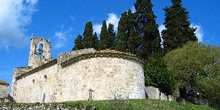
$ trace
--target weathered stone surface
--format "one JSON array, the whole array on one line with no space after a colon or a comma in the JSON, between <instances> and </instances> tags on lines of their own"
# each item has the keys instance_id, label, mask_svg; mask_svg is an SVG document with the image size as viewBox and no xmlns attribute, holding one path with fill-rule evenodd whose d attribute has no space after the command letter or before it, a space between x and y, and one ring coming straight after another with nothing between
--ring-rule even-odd
<instances>
[{"instance_id":1,"label":"weathered stone surface","mask_svg":"<svg viewBox=\"0 0 220 110\"><path fill-rule=\"evenodd\" d=\"M0 80L0 102L2 102L6 101L6 100L8 96L8 88L9 84L7 82Z\"/></svg>"},{"instance_id":2,"label":"weathered stone surface","mask_svg":"<svg viewBox=\"0 0 220 110\"><path fill-rule=\"evenodd\" d=\"M54 102L55 98L54 95L56 91L55 92L57 77L56 78L57 69L57 65L52 65L50 67L35 73L21 79L15 81L15 84L13 88L14 88L11 95L12 95L15 101L20 102L26 103L41 102Z\"/></svg>"},{"instance_id":3,"label":"weathered stone surface","mask_svg":"<svg viewBox=\"0 0 220 110\"><path fill-rule=\"evenodd\" d=\"M160 93L159 89L152 86L149 86L145 88L146 94L147 94L147 98L152 99L160 99Z\"/></svg>"},{"instance_id":4,"label":"weathered stone surface","mask_svg":"<svg viewBox=\"0 0 220 110\"><path fill-rule=\"evenodd\" d=\"M11 95L15 101L20 102L26 103L43 102L61 102L65 101L86 100L98 100L121 99L144 99L145 97L144 75L143 62L137 58L133 55L121 52L108 50L106 51L97 51L93 49L85 49L76 51L61 53L58 57L57 62L49 64L51 58L47 56L43 57L45 62L38 64L39 58L35 59L35 56L33 57L36 48L39 44L38 43L46 42L47 47L49 48L49 42L41 38L31 38L37 40L32 42L30 52L29 63L29 67L23 68L19 68L14 70ZM46 54L50 56L50 49L45 49Z\"/></svg>"},{"instance_id":5,"label":"weathered stone surface","mask_svg":"<svg viewBox=\"0 0 220 110\"><path fill-rule=\"evenodd\" d=\"M47 63L47 62L52 60L51 55L51 48L50 41L46 40L42 37L31 37L31 42L29 56L28 66L32 67L33 68L37 67L43 64Z\"/></svg>"},{"instance_id":6,"label":"weathered stone surface","mask_svg":"<svg viewBox=\"0 0 220 110\"><path fill-rule=\"evenodd\" d=\"M78 50L69 52L63 52L58 55L58 59L57 59L59 63L65 62L66 61L74 57L75 57L85 54L94 53L97 51L95 49L91 48L87 49Z\"/></svg>"},{"instance_id":7,"label":"weathered stone surface","mask_svg":"<svg viewBox=\"0 0 220 110\"><path fill-rule=\"evenodd\" d=\"M147 98L151 99L155 99L166 100L172 101L176 100L174 96L168 95L168 96L163 93L157 88L152 86L149 86L145 88L146 94L147 94Z\"/></svg>"},{"instance_id":8,"label":"weathered stone surface","mask_svg":"<svg viewBox=\"0 0 220 110\"><path fill-rule=\"evenodd\" d=\"M122 58L114 58L98 57L96 58L92 58L79 61L68 66L64 68L60 67L60 72L58 75L59 79L58 80L58 89L59 91L57 95L60 99L56 101L80 100L89 100L89 90L94 91L90 94L92 95L92 100L99 100L116 99L120 99L120 98L124 99L128 98L129 99L145 99L144 82L144 74L143 65L134 61L127 60Z\"/></svg>"}]
</instances>

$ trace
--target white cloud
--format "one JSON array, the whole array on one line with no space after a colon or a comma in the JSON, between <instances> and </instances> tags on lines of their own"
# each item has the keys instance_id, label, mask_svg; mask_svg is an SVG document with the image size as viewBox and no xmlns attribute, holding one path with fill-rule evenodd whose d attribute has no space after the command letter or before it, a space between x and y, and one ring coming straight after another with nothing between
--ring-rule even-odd
<instances>
[{"instance_id":1,"label":"white cloud","mask_svg":"<svg viewBox=\"0 0 220 110\"><path fill-rule=\"evenodd\" d=\"M164 24L160 25L158 28L161 36L162 32L161 34L162 30L166 29L164 25L162 25Z\"/></svg>"},{"instance_id":2,"label":"white cloud","mask_svg":"<svg viewBox=\"0 0 220 110\"><path fill-rule=\"evenodd\" d=\"M101 30L102 24L96 24L93 26L94 32L97 32L95 33L100 34Z\"/></svg>"},{"instance_id":3,"label":"white cloud","mask_svg":"<svg viewBox=\"0 0 220 110\"><path fill-rule=\"evenodd\" d=\"M114 29L116 32L118 25L119 19L120 19L117 15L113 13L109 13L108 16L107 20L106 21L107 25L110 23L114 25ZM100 34L101 30L101 28L102 24L100 23L101 24L96 24L92 27L94 28L94 32L97 32L95 33Z\"/></svg>"},{"instance_id":4,"label":"white cloud","mask_svg":"<svg viewBox=\"0 0 220 110\"><path fill-rule=\"evenodd\" d=\"M132 6L130 9L132 13L136 12L135 6Z\"/></svg>"},{"instance_id":5,"label":"white cloud","mask_svg":"<svg viewBox=\"0 0 220 110\"><path fill-rule=\"evenodd\" d=\"M201 25L191 24L191 27L196 28L196 29L195 33L198 39L198 42L202 42L203 40L203 30Z\"/></svg>"},{"instance_id":6,"label":"white cloud","mask_svg":"<svg viewBox=\"0 0 220 110\"><path fill-rule=\"evenodd\" d=\"M158 28L160 33L161 42L161 46L163 44L162 33L161 34L162 30L166 29L164 25L160 25Z\"/></svg>"},{"instance_id":7,"label":"white cloud","mask_svg":"<svg viewBox=\"0 0 220 110\"><path fill-rule=\"evenodd\" d=\"M62 47L66 46L67 42L68 42L68 38L70 37L73 30L71 26L68 30L63 31L65 30L63 30L64 26L62 24L61 29L60 31L56 31L54 34L56 41L55 46L54 47L58 49L58 48L62 48Z\"/></svg>"},{"instance_id":8,"label":"white cloud","mask_svg":"<svg viewBox=\"0 0 220 110\"><path fill-rule=\"evenodd\" d=\"M203 30L201 25L193 24L192 23L190 27L196 28L196 31L194 32L197 38L198 38L198 42L202 42L203 40ZM160 35L161 35L162 30L166 29L164 25L160 25L158 29L159 29Z\"/></svg>"},{"instance_id":9,"label":"white cloud","mask_svg":"<svg viewBox=\"0 0 220 110\"><path fill-rule=\"evenodd\" d=\"M20 47L22 47L26 45L27 44L29 40L28 39L25 35L25 26L26 26L31 22L31 18L34 11L35 11L35 7L38 1L39 0L0 0L0 23L1 28L0 29L0 49L6 49L6 51L9 46Z\"/></svg>"}]
</instances>

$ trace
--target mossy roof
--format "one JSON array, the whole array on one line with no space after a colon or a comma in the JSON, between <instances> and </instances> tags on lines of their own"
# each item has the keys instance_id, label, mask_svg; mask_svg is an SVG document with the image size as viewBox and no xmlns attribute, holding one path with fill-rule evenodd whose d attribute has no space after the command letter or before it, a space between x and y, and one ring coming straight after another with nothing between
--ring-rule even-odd
<instances>
[{"instance_id":1,"label":"mossy roof","mask_svg":"<svg viewBox=\"0 0 220 110\"><path fill-rule=\"evenodd\" d=\"M6 86L10 85L6 82L2 80L0 80L0 85L8 85Z\"/></svg>"},{"instance_id":2,"label":"mossy roof","mask_svg":"<svg viewBox=\"0 0 220 110\"><path fill-rule=\"evenodd\" d=\"M79 60L95 57L110 57L121 58L125 58L134 60L139 62L143 64L144 64L144 61L136 56L136 55L129 53L119 51L115 50L112 50L107 49L103 50L97 51L94 53L88 53L84 54L74 57L73 57L70 59L66 61L61 63L61 66L64 67L65 67L71 64L72 63L76 62L77 61L81 61Z\"/></svg>"}]
</instances>

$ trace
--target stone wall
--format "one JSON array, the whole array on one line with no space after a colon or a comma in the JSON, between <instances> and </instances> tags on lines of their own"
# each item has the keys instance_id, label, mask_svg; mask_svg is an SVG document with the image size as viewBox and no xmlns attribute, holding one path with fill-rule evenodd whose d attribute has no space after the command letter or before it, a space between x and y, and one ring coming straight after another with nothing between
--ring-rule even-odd
<instances>
[{"instance_id":1,"label":"stone wall","mask_svg":"<svg viewBox=\"0 0 220 110\"><path fill-rule=\"evenodd\" d=\"M58 59L57 59L59 63L65 62L66 61L74 57L75 57L85 54L89 54L94 53L97 51L95 49L91 48L87 49L78 50L69 52L63 52L58 55Z\"/></svg>"},{"instance_id":2,"label":"stone wall","mask_svg":"<svg viewBox=\"0 0 220 110\"><path fill-rule=\"evenodd\" d=\"M13 71L12 82L11 93L10 94L13 98L15 93L13 92L15 92L14 89L15 87L16 89L16 82L15 84L16 80L16 77L21 75L31 70L33 68L29 67L17 67L19 68L15 68Z\"/></svg>"},{"instance_id":3,"label":"stone wall","mask_svg":"<svg viewBox=\"0 0 220 110\"><path fill-rule=\"evenodd\" d=\"M6 100L8 97L8 88L9 84L4 81L0 80L0 102L2 102L6 101Z\"/></svg>"},{"instance_id":4,"label":"stone wall","mask_svg":"<svg viewBox=\"0 0 220 110\"><path fill-rule=\"evenodd\" d=\"M115 51L108 50L106 51L97 51L93 49L86 49L81 51L61 53L58 58L57 62L55 60L32 69L26 68L23 72L16 69L13 76L14 78L12 90L11 94L16 102L30 103L39 102L61 102L65 101L88 100L98 100L121 99L144 99L145 97L144 75L143 62L134 56L126 53Z\"/></svg>"},{"instance_id":5,"label":"stone wall","mask_svg":"<svg viewBox=\"0 0 220 110\"><path fill-rule=\"evenodd\" d=\"M57 65L55 64L50 66L49 67L42 70L38 71L34 73L17 80L14 85L13 95L12 95L15 101L18 102L26 103L41 102L54 102L55 98L54 96L55 96L56 91L55 91L57 79L56 75L57 73Z\"/></svg>"},{"instance_id":6,"label":"stone wall","mask_svg":"<svg viewBox=\"0 0 220 110\"><path fill-rule=\"evenodd\" d=\"M58 84L58 90L60 90L56 96L60 99L56 101L80 100L98 100L121 99L145 99L144 84L144 74L143 65L135 61L125 59L121 58L101 57L92 58L81 60L70 65L64 68L60 66L60 70L58 75L59 79Z\"/></svg>"},{"instance_id":7,"label":"stone wall","mask_svg":"<svg viewBox=\"0 0 220 110\"><path fill-rule=\"evenodd\" d=\"M1 85L0 83L0 99L7 98L8 96L8 85Z\"/></svg>"},{"instance_id":8,"label":"stone wall","mask_svg":"<svg viewBox=\"0 0 220 110\"><path fill-rule=\"evenodd\" d=\"M147 98L152 99L156 99L165 100L174 101L175 99L173 96L169 95L168 96L163 93L157 88L152 86L149 86L145 88L146 94L147 94Z\"/></svg>"}]
</instances>

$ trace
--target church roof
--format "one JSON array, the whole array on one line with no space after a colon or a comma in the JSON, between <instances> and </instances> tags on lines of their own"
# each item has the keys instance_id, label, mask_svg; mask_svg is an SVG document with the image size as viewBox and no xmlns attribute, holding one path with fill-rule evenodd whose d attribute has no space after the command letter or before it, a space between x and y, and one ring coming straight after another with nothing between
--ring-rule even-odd
<instances>
[{"instance_id":1,"label":"church roof","mask_svg":"<svg viewBox=\"0 0 220 110\"><path fill-rule=\"evenodd\" d=\"M10 85L6 82L2 80L0 80L0 85L8 85L6 86Z\"/></svg>"},{"instance_id":2,"label":"church roof","mask_svg":"<svg viewBox=\"0 0 220 110\"><path fill-rule=\"evenodd\" d=\"M106 49L104 50L96 51L96 53L109 53L122 54L130 56L136 56L133 54L127 53L115 50Z\"/></svg>"}]
</instances>

